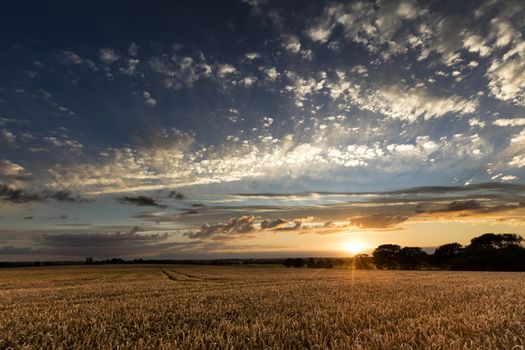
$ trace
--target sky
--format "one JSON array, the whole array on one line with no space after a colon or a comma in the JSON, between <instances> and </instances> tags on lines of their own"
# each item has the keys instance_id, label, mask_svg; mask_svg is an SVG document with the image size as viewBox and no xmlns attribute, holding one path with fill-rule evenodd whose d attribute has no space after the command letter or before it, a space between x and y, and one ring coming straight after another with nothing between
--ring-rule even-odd
<instances>
[{"instance_id":1,"label":"sky","mask_svg":"<svg viewBox=\"0 0 525 350\"><path fill-rule=\"evenodd\" d=\"M128 258L187 258L343 256L370 251L379 244L392 243L429 249L451 241L467 244L472 237L487 232L525 234L525 5L524 1L282 1L260 0L216 1L91 1L87 2L6 0L0 7L0 260L44 260L123 257Z\"/></svg>"}]
</instances>

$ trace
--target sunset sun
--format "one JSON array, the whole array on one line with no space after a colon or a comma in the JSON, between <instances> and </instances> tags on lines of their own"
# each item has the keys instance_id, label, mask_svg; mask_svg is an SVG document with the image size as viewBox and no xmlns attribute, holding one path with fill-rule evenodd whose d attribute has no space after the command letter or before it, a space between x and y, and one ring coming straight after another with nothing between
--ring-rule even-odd
<instances>
[{"instance_id":1,"label":"sunset sun","mask_svg":"<svg viewBox=\"0 0 525 350\"><path fill-rule=\"evenodd\" d=\"M361 253L364 249L365 248L364 244L360 241L356 240L349 240L351 241L347 241L342 244L344 250L354 255Z\"/></svg>"}]
</instances>

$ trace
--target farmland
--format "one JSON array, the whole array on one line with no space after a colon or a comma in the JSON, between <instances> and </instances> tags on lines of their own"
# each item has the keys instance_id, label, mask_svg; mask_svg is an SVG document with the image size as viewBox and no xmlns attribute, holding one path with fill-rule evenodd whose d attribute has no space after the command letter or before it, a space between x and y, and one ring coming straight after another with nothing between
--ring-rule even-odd
<instances>
[{"instance_id":1,"label":"farmland","mask_svg":"<svg viewBox=\"0 0 525 350\"><path fill-rule=\"evenodd\" d=\"M274 267L143 266L117 265L25 268L0 270L0 349L85 348L157 349L270 348L403 349L417 348L434 349L524 349L525 343L525 273L403 271L363 271L328 269L289 269Z\"/></svg>"}]
</instances>

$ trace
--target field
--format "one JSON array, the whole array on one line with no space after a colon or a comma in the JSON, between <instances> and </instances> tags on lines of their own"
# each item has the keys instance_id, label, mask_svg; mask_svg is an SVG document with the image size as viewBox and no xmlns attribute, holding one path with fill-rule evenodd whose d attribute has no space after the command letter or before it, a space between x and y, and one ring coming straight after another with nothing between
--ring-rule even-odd
<instances>
[{"instance_id":1,"label":"field","mask_svg":"<svg viewBox=\"0 0 525 350\"><path fill-rule=\"evenodd\" d=\"M423 349L525 349L525 273L434 272L418 271L364 271L317 269L288 269L277 267L227 267L147 266L116 265L110 266L44 267L0 270L0 349L106 348L133 349L226 349L249 348Z\"/></svg>"}]
</instances>

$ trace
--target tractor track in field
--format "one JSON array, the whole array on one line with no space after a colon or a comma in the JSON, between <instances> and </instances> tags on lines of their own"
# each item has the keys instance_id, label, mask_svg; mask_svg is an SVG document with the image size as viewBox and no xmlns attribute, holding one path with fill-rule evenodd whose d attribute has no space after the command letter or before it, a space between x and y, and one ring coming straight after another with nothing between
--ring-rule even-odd
<instances>
[{"instance_id":1,"label":"tractor track in field","mask_svg":"<svg viewBox=\"0 0 525 350\"><path fill-rule=\"evenodd\" d=\"M177 271L173 269L161 269L160 271L162 275L163 275L167 278L173 281L181 282L200 281L206 280L205 279L189 274Z\"/></svg>"}]
</instances>

